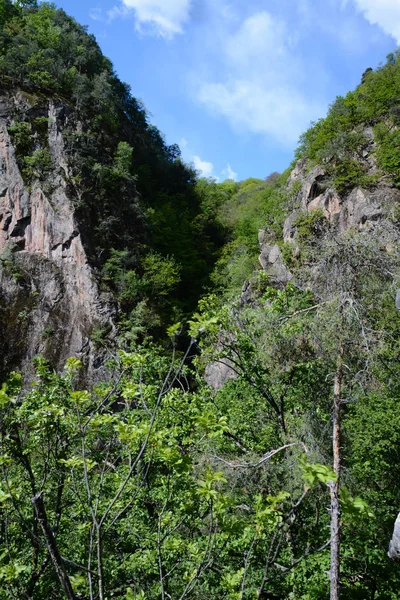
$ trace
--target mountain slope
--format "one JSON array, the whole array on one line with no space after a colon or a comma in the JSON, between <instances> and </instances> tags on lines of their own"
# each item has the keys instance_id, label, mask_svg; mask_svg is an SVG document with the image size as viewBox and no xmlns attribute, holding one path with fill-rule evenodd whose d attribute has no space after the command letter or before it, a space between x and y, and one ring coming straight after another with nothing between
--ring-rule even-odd
<instances>
[{"instance_id":1,"label":"mountain slope","mask_svg":"<svg viewBox=\"0 0 400 600\"><path fill-rule=\"evenodd\" d=\"M96 345L104 348L105 338L115 335L115 324L132 339L148 334L161 335L167 323L176 320L193 309L211 270L222 240L222 231L210 215L205 213L195 187L195 172L180 161L178 146L167 146L158 130L149 123L144 108L117 77L92 36L62 11L47 4L5 2L0 40L0 74L3 90L1 101L1 124L3 132L2 223L1 254L6 280L2 288L6 299L1 320L4 336L9 342L1 360L3 374L12 366L41 352L59 369L68 353L84 357L93 365ZM36 288L47 289L59 269L62 283L41 300L34 296ZM42 260L41 281L37 282L37 263L41 256L47 259L48 275ZM59 302L61 296L66 299L59 311L43 307ZM100 298L98 289L108 294L108 308ZM82 282L76 273L86 272Z\"/></svg>"}]
</instances>

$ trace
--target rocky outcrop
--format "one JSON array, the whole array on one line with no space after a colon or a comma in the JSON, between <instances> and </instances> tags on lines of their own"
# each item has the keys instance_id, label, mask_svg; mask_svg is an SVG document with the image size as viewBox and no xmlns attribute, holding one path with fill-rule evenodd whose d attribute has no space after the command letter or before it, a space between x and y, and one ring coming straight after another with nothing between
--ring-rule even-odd
<instances>
[{"instance_id":1,"label":"rocky outcrop","mask_svg":"<svg viewBox=\"0 0 400 600\"><path fill-rule=\"evenodd\" d=\"M357 232L371 231L378 227L387 228L390 224L386 219L396 220L400 203L400 190L394 187L383 173L379 172L376 165L375 146L372 128L364 128L365 147L356 158L362 165L364 172L369 176L374 175L375 185L368 187L356 187L344 194L339 194L333 186L327 172L326 164L318 165L309 168L309 162L304 158L297 161L288 179L287 190L291 198L292 208L283 225L283 242L292 246L291 254L295 260L301 253L301 241L298 236L298 224L303 216L311 215L317 211L326 221L327 227L322 226L321 231L325 231L336 237L343 235L350 231ZM271 284L278 287L284 286L293 276L284 261L281 246L277 244L274 235L265 230L259 232L259 242L260 250L259 261L264 271L268 274Z\"/></svg>"},{"instance_id":2,"label":"rocky outcrop","mask_svg":"<svg viewBox=\"0 0 400 600\"><path fill-rule=\"evenodd\" d=\"M311 213L319 209L333 229L340 235L351 229L358 230L369 228L383 217L396 204L400 201L400 191L392 187L382 174L376 186L368 189L359 187L355 188L345 195L340 195L332 186L324 167L319 164L308 171L306 159L302 159L297 162L288 180L288 189L292 190L294 185L301 186L296 195L296 209L292 211L285 221L283 229L283 237L285 242L291 243L295 242L296 232L295 222L301 212ZM358 158L364 165L367 175L379 175L373 151L374 146L371 128L366 128L364 132L366 140L366 147L363 153L363 158Z\"/></svg>"},{"instance_id":3,"label":"rocky outcrop","mask_svg":"<svg viewBox=\"0 0 400 600\"><path fill-rule=\"evenodd\" d=\"M103 359L92 341L93 330L97 328L106 329L112 333L115 329L113 322L114 313L106 298L101 298L92 269L88 262L75 216L73 204L67 193L66 175L68 171L60 115L64 108L51 101L48 106L48 144L53 166L45 181L33 181L30 188L24 183L8 131L12 118L6 111L12 107L3 99L0 105L0 332L2 343L0 350L0 374L4 376L9 369L20 365L24 372L30 373L30 360L37 354L45 355L56 369L61 369L67 357L74 356L83 360L90 381L101 376Z\"/></svg>"},{"instance_id":4,"label":"rocky outcrop","mask_svg":"<svg viewBox=\"0 0 400 600\"><path fill-rule=\"evenodd\" d=\"M259 261L263 269L269 276L270 283L277 286L284 285L292 279L292 275L286 266L280 249L278 245L273 243L269 238L268 233L264 230L259 230L259 240L260 250Z\"/></svg>"},{"instance_id":5,"label":"rocky outcrop","mask_svg":"<svg viewBox=\"0 0 400 600\"><path fill-rule=\"evenodd\" d=\"M394 529L391 541L390 541L388 554L389 558L396 562L400 562L400 512L395 522Z\"/></svg>"},{"instance_id":6,"label":"rocky outcrop","mask_svg":"<svg viewBox=\"0 0 400 600\"><path fill-rule=\"evenodd\" d=\"M204 377L207 384L215 390L219 390L223 387L225 383L231 379L235 379L237 376L236 372L233 370L231 362L225 358L219 361L215 361L210 363L206 366L205 373Z\"/></svg>"}]
</instances>

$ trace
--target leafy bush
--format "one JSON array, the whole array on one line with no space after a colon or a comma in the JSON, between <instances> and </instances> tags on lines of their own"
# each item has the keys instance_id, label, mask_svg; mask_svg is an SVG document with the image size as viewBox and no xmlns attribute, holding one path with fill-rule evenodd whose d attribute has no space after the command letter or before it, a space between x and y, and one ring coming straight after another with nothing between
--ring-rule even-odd
<instances>
[{"instance_id":1,"label":"leafy bush","mask_svg":"<svg viewBox=\"0 0 400 600\"><path fill-rule=\"evenodd\" d=\"M355 187L362 184L365 179L365 170L361 164L356 160L351 158L347 158L336 165L333 171L333 179L334 185L339 194L343 194Z\"/></svg>"},{"instance_id":2,"label":"leafy bush","mask_svg":"<svg viewBox=\"0 0 400 600\"><path fill-rule=\"evenodd\" d=\"M26 166L23 172L27 180L31 181L36 178L40 180L40 181L44 181L49 174L53 168L53 161L49 149L36 149L31 156L26 156L24 160Z\"/></svg>"},{"instance_id":3,"label":"leafy bush","mask_svg":"<svg viewBox=\"0 0 400 600\"><path fill-rule=\"evenodd\" d=\"M319 237L322 233L326 224L326 220L322 209L319 208L312 212L301 212L294 221L293 226L296 227L298 238L300 241L304 241Z\"/></svg>"},{"instance_id":4,"label":"leafy bush","mask_svg":"<svg viewBox=\"0 0 400 600\"><path fill-rule=\"evenodd\" d=\"M370 70L355 91L349 93L344 97L338 97L331 106L327 117L316 122L301 136L296 158L306 157L315 163L326 162L334 184L339 193L344 193L355 185L373 186L377 178L367 176L362 162L359 158L361 151L367 144L363 131L367 125L374 125L376 137L379 147L377 152L378 164L385 173L389 174L397 185L400 181L398 152L399 134L390 127L397 124L399 119L400 77L400 63L399 52L389 54L386 64L375 71Z\"/></svg>"},{"instance_id":5,"label":"leafy bush","mask_svg":"<svg viewBox=\"0 0 400 600\"><path fill-rule=\"evenodd\" d=\"M16 121L13 125L8 127L8 132L12 140L16 153L16 157L19 164L23 164L23 162L26 156L31 154L33 145L32 130L32 126L30 122L24 121Z\"/></svg>"},{"instance_id":6,"label":"leafy bush","mask_svg":"<svg viewBox=\"0 0 400 600\"><path fill-rule=\"evenodd\" d=\"M396 186L400 186L400 131L397 129L392 130L382 123L375 127L375 133L378 144L377 155L378 166L391 177Z\"/></svg>"}]
</instances>

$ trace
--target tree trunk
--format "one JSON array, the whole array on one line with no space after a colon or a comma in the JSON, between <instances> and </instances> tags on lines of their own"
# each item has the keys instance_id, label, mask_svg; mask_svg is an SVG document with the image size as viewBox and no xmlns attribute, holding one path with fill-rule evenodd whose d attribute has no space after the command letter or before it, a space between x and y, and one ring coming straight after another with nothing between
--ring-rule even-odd
<instances>
[{"instance_id":1,"label":"tree trunk","mask_svg":"<svg viewBox=\"0 0 400 600\"><path fill-rule=\"evenodd\" d=\"M329 484L331 500L330 526L331 532L331 552L330 575L330 600L339 600L340 590L340 536L341 532L340 515L340 495L339 491L340 481L340 441L341 419L341 401L342 379L343 344L341 344L337 359L337 364L334 382L333 426L332 447L333 445L333 469L336 475L336 481L331 481Z\"/></svg>"},{"instance_id":2,"label":"tree trunk","mask_svg":"<svg viewBox=\"0 0 400 600\"><path fill-rule=\"evenodd\" d=\"M101 525L97 527L97 541L96 545L97 549L97 560L98 582L98 586L99 600L104 600L104 584L102 554L102 536Z\"/></svg>"},{"instance_id":3,"label":"tree trunk","mask_svg":"<svg viewBox=\"0 0 400 600\"><path fill-rule=\"evenodd\" d=\"M34 507L35 513L42 530L51 559L62 588L68 600L77 600L67 573L65 569L63 561L59 552L58 547L51 528L48 521L41 493L37 493L31 500Z\"/></svg>"}]
</instances>

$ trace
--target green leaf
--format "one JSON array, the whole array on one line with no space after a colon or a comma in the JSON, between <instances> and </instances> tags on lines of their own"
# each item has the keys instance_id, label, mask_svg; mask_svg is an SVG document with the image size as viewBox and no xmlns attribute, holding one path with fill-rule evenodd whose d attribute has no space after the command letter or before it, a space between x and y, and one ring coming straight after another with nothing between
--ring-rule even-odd
<instances>
[{"instance_id":1,"label":"green leaf","mask_svg":"<svg viewBox=\"0 0 400 600\"><path fill-rule=\"evenodd\" d=\"M179 323L176 323L167 328L167 333L168 337L173 338L177 335L178 335L181 329L181 322L177 322Z\"/></svg>"},{"instance_id":2,"label":"green leaf","mask_svg":"<svg viewBox=\"0 0 400 600\"><path fill-rule=\"evenodd\" d=\"M326 485L331 481L337 481L337 476L333 470L328 466L317 463L311 463L307 462L307 458L305 454L304 456L298 459L304 480L309 487L313 487L319 483L322 483Z\"/></svg>"},{"instance_id":3,"label":"green leaf","mask_svg":"<svg viewBox=\"0 0 400 600\"><path fill-rule=\"evenodd\" d=\"M3 383L1 388L0 391L0 409L2 409L6 407L9 404L10 400L10 399L6 392L7 392L7 384Z\"/></svg>"}]
</instances>

